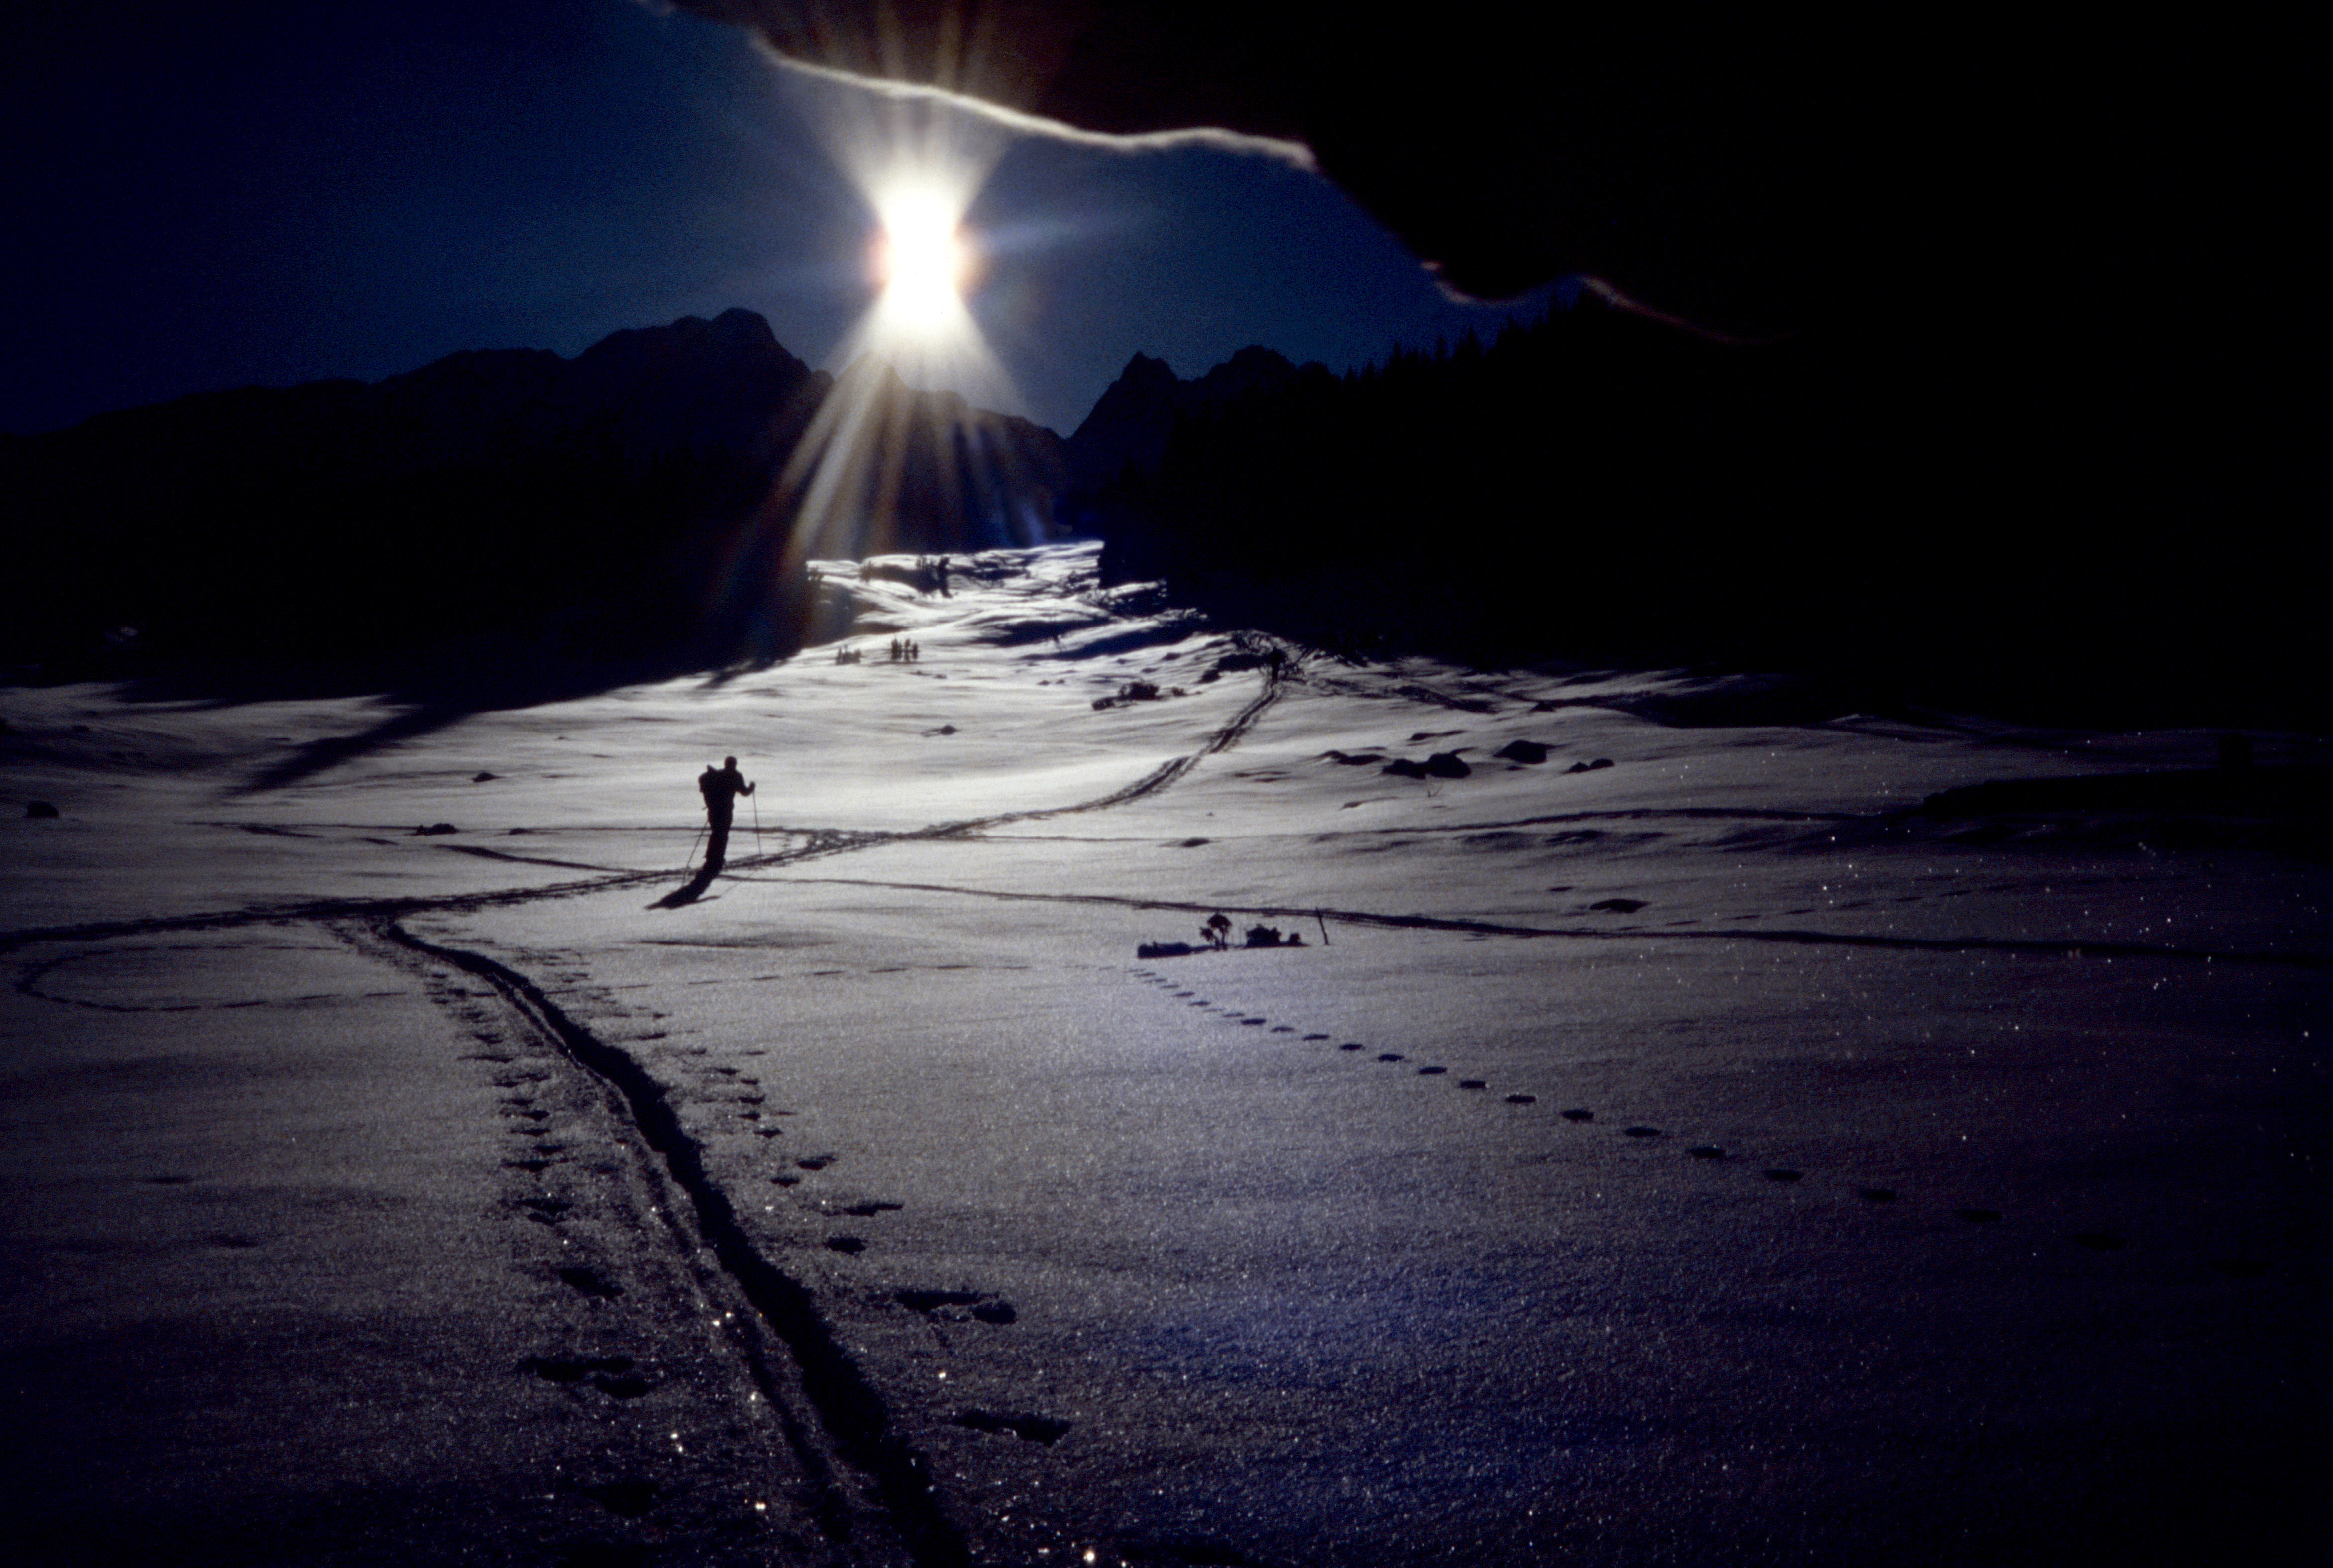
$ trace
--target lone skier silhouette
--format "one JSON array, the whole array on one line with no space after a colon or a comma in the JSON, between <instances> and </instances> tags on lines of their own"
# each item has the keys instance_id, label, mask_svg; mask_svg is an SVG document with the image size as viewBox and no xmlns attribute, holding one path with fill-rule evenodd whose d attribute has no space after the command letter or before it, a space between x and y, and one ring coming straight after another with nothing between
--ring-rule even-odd
<instances>
[{"instance_id":1,"label":"lone skier silhouette","mask_svg":"<svg viewBox=\"0 0 2333 1568\"><path fill-rule=\"evenodd\" d=\"M717 872L724 864L735 796L754 794L756 785L742 777L734 756L728 756L719 770L708 766L697 780L707 813L711 830L703 874Z\"/></svg>"}]
</instances>

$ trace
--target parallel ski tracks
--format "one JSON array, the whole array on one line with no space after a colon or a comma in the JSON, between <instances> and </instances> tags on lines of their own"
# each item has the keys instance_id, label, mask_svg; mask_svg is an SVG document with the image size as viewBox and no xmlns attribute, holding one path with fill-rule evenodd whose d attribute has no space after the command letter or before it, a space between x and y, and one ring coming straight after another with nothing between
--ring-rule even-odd
<instances>
[{"instance_id":1,"label":"parallel ski tracks","mask_svg":"<svg viewBox=\"0 0 2333 1568\"><path fill-rule=\"evenodd\" d=\"M1514 938L1644 942L1739 942L1942 952L1985 951L2047 957L2128 957L2264 965L2308 969L2333 968L2333 957L2305 952L2226 950L2083 938L1925 938L1787 928L1718 928L1697 929L1548 926L1311 906L1258 905L1237 910L1258 919L1323 916L1353 925ZM670 869L611 873L578 880L434 897L313 900L184 915L0 932L0 953L36 942L105 940L126 936L336 919L398 920L417 914L472 912L668 882ZM1172 759L1123 787L1086 802L953 821L908 831L807 830L805 842L782 851L732 861L735 871L793 866L889 844L963 837L1009 823L1106 811L1159 793L1177 783L1202 761L1234 748L1280 698L1298 663L1293 658L1267 668L1262 689L1194 753ZM1208 913L1227 906L1097 893L1044 893L866 879L824 878L811 880L978 898L1086 904ZM1854 813L1686 808L1559 813L1504 822L1455 824L1443 831L1484 831L1570 821L1667 817L1807 822L1850 818Z\"/></svg>"},{"instance_id":2,"label":"parallel ski tracks","mask_svg":"<svg viewBox=\"0 0 2333 1568\"><path fill-rule=\"evenodd\" d=\"M2017 938L1986 937L1925 938L1781 928L1716 928L1695 929L1527 925L1418 913L1394 914L1323 905L1236 905L1095 893L1056 893L869 879L822 877L797 880L1009 901L1070 903L1204 914L1218 911L1261 919L1323 919L1348 925L1392 929L1437 931L1461 935L1615 942L1731 942L1842 947L1911 952L1991 952L2063 958L2136 958L2259 965L2309 969L2333 968L2333 955L2273 950L2225 950L2073 938Z\"/></svg>"},{"instance_id":3,"label":"parallel ski tracks","mask_svg":"<svg viewBox=\"0 0 2333 1568\"><path fill-rule=\"evenodd\" d=\"M532 979L483 954L421 940L398 923L412 915L473 912L668 882L675 873L662 867L541 885L432 897L312 899L235 909L0 932L0 953L43 942L90 942L139 935L259 925L361 921L380 938L476 977L493 987L571 1061L614 1094L666 1179L688 1200L696 1236L786 1348L805 1398L836 1454L863 1478L916 1568L955 1568L969 1560L966 1541L935 1492L926 1461L903 1437L879 1392L837 1340L810 1289L769 1261L707 1168L703 1149L686 1131L666 1090L634 1056L594 1035L558 1006ZM1841 946L1921 952L1982 951L2031 955L2214 961L2323 968L2333 961L2314 954L2213 951L2146 944L2073 939L1937 938L1789 929L1662 929L1555 927L1311 906L1254 906L1240 912L1261 918L1322 917L1350 925L1512 938L1634 942L1709 941ZM1262 688L1195 752L1171 759L1111 793L1070 805L1003 813L905 832L813 831L788 850L735 861L738 871L793 866L892 843L961 837L1004 824L1110 810L1170 789L1205 759L1234 748L1279 699L1298 665L1286 657L1267 666ZM1083 904L1207 913L1219 906L1097 893L1028 891L839 877L804 880L970 898ZM774 1400L781 1390L773 1369L756 1358L754 1373ZM532 858L441 845L520 862Z\"/></svg>"},{"instance_id":4,"label":"parallel ski tracks","mask_svg":"<svg viewBox=\"0 0 2333 1568\"><path fill-rule=\"evenodd\" d=\"M398 919L417 914L472 912L666 883L676 874L668 867L648 871L613 872L532 887L412 898L323 899L222 910L0 932L0 953L34 942L103 940L123 936L226 928L246 925L345 919ZM1109 810L1158 793L1178 782L1203 760L1235 746L1280 697L1287 677L1282 665L1267 669L1262 690L1192 754L1174 758L1118 790L1086 802L947 822L906 832L811 830L806 842L786 851L738 858L729 863L737 871L765 869L828 858L890 843L961 837L1004 824ZM511 855L471 846L440 844L437 848L493 859L558 866L562 862Z\"/></svg>"},{"instance_id":5,"label":"parallel ski tracks","mask_svg":"<svg viewBox=\"0 0 2333 1568\"><path fill-rule=\"evenodd\" d=\"M886 1401L833 1334L811 1290L765 1257L706 1164L702 1146L687 1133L666 1090L638 1060L584 1028L525 976L481 953L426 941L405 930L399 921L417 914L471 912L668 881L671 871L609 873L541 886L424 898L321 899L216 911L0 931L0 954L37 943L103 941L131 936L276 924L359 925L373 938L485 981L574 1066L607 1088L668 1183L687 1199L695 1231L674 1238L686 1250L698 1241L784 1346L798 1375L800 1390L840 1457L862 1477L915 1568L956 1568L969 1560L967 1544L934 1489L927 1462L893 1423ZM734 861L740 870L794 864L898 842L957 837L1010 822L1106 810L1166 790L1204 759L1235 746L1279 697L1290 660L1274 660L1261 690L1195 753L1170 760L1123 787L1087 802L941 823L907 832L814 831L792 849ZM764 1355L748 1354L754 1375L776 1409L785 1403L781 1380ZM466 846L441 846L488 859L558 866L561 862ZM793 1444L807 1467L832 1486L832 1467L802 1447L796 1431Z\"/></svg>"},{"instance_id":6,"label":"parallel ski tracks","mask_svg":"<svg viewBox=\"0 0 2333 1568\"><path fill-rule=\"evenodd\" d=\"M783 1377L759 1343L746 1346L748 1370L781 1419L799 1392L840 1459L861 1478L872 1502L914 1568L961 1568L971 1560L965 1538L939 1501L927 1462L894 1423L888 1404L832 1332L811 1289L771 1263L707 1165L703 1145L688 1132L666 1088L633 1055L591 1034L525 976L481 953L422 940L388 919L368 922L371 935L487 983L568 1062L610 1092L666 1182L685 1199L693 1227L675 1213L665 1216L685 1254L702 1248L782 1344L795 1375ZM786 1419L790 1445L813 1482L830 1495L816 1512L853 1561L887 1561L893 1555L850 1524L837 1491L836 1466Z\"/></svg>"}]
</instances>

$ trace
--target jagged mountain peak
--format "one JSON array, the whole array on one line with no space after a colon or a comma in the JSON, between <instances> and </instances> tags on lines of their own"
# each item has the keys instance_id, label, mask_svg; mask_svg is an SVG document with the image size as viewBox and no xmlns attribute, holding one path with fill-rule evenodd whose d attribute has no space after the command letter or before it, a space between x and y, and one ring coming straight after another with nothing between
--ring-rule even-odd
<instances>
[{"instance_id":1,"label":"jagged mountain peak","mask_svg":"<svg viewBox=\"0 0 2333 1568\"><path fill-rule=\"evenodd\" d=\"M586 349L574 361L580 366L595 368L610 362L642 363L699 359L772 358L790 365L801 363L778 341L764 318L748 309L732 308L711 321L689 315L667 324L617 331Z\"/></svg>"},{"instance_id":2,"label":"jagged mountain peak","mask_svg":"<svg viewBox=\"0 0 2333 1568\"><path fill-rule=\"evenodd\" d=\"M1166 361L1137 351L1129 360L1113 386L1174 385L1179 380Z\"/></svg>"},{"instance_id":3,"label":"jagged mountain peak","mask_svg":"<svg viewBox=\"0 0 2333 1568\"><path fill-rule=\"evenodd\" d=\"M821 544L833 553L969 551L1046 538L1062 462L1061 438L1024 419L977 410L957 393L913 391L888 362L869 359L831 378L792 355L756 313L739 309L614 333L571 359L542 349L461 352L370 385L350 380L204 394L0 447L0 481L22 520L21 586L0 597L0 654L27 661L82 658L93 628L139 625L153 656L336 659L566 620L596 652L719 659L784 649L805 601L772 552L788 534L767 526L792 456L806 438L829 439L820 406L869 383L888 411L828 494Z\"/></svg>"},{"instance_id":4,"label":"jagged mountain peak","mask_svg":"<svg viewBox=\"0 0 2333 1568\"><path fill-rule=\"evenodd\" d=\"M1118 378L1106 390L1069 441L1069 454L1072 484L1086 489L1099 488L1130 466L1139 469L1153 468L1163 456L1176 418L1291 381L1302 373L1286 356L1262 345L1248 345L1195 380L1178 379L1166 361L1137 351Z\"/></svg>"}]
</instances>

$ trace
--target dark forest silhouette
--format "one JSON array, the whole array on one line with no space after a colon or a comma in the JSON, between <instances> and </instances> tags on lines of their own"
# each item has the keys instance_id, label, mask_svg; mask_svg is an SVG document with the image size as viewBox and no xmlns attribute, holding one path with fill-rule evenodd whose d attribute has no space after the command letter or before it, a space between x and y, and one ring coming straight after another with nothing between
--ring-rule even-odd
<instances>
[{"instance_id":1,"label":"dark forest silhouette","mask_svg":"<svg viewBox=\"0 0 2333 1568\"><path fill-rule=\"evenodd\" d=\"M1253 361L1229 394L1138 358L1070 442L1070 516L1105 537L1104 582L1165 580L1173 596L1236 624L1274 629L1360 653L1425 649L1480 660L1774 669L1813 678L1816 707L1932 703L2076 721L2323 723L2324 625L2305 603L2316 535L2286 536L2306 497L2268 489L2273 477L2212 466L2209 431L2191 431L2175 454L2147 451L2154 428L2114 428L2111 410L2069 404L2040 428L2024 417L2031 389L1918 381L1812 337L1761 346L1720 342L1603 303L1591 292L1536 324L1391 359L1355 375Z\"/></svg>"},{"instance_id":2,"label":"dark forest silhouette","mask_svg":"<svg viewBox=\"0 0 2333 1568\"><path fill-rule=\"evenodd\" d=\"M0 445L14 553L0 604L0 651L21 679L143 675L182 691L330 687L398 693L432 720L667 673L763 661L845 632L801 558L962 553L1069 532L1101 534L1106 582L1151 581L1219 618L1362 653L1426 649L1476 660L1776 670L1800 676L1806 717L1915 703L2074 723L2328 725L2326 621L2311 602L2325 548L2310 491L2287 470L2239 462L2241 423L2176 419L2105 391L2104 371L2037 387L2030 358L1973 342L1949 381L1877 349L1809 334L1762 346L1718 341L1606 302L1591 289L1540 322L1339 376L1255 347L1190 381L1138 354L1070 441L862 367L841 385L789 354L750 312L617 334L571 361L539 351L462 354L372 386L343 381L197 396ZM790 543L786 465L830 399L865 396L888 444L812 541Z\"/></svg>"},{"instance_id":3,"label":"dark forest silhouette","mask_svg":"<svg viewBox=\"0 0 2333 1568\"><path fill-rule=\"evenodd\" d=\"M816 633L817 596L786 536L792 518L780 476L837 383L786 352L757 314L736 309L716 318L616 334L571 361L540 350L463 353L374 385L342 380L199 395L0 446L0 486L9 497L13 561L0 603L0 658L48 678L200 670L267 683L302 670L356 689L560 691L649 669L702 669L790 653ZM969 409L956 395L913 392L880 367L857 383L888 441L881 496L846 495L838 512L866 525L817 540L811 554L973 550L1037 542L1061 463L1060 438L1024 420Z\"/></svg>"}]
</instances>

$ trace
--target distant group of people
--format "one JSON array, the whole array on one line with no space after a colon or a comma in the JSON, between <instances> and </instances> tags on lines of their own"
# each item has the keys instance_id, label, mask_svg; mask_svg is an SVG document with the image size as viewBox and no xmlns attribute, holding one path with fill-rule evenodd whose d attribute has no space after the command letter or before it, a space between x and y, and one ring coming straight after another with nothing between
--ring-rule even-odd
<instances>
[{"instance_id":1,"label":"distant group of people","mask_svg":"<svg viewBox=\"0 0 2333 1568\"><path fill-rule=\"evenodd\" d=\"M736 798L755 794L755 784L743 776L734 756L728 756L718 768L708 765L696 781L707 815L709 840L700 876L710 877L724 867ZM920 590L948 594L949 562L944 557L919 557L916 565ZM920 661L921 646L912 639L893 638L887 646L889 663L913 663ZM833 657L837 666L864 663L864 650L838 645Z\"/></svg>"},{"instance_id":2,"label":"distant group of people","mask_svg":"<svg viewBox=\"0 0 2333 1568\"><path fill-rule=\"evenodd\" d=\"M911 640L893 639L888 645L888 659L891 663L918 662L920 659L920 645ZM864 651L859 649L838 646L834 655L834 663L839 666L864 663Z\"/></svg>"}]
</instances>

